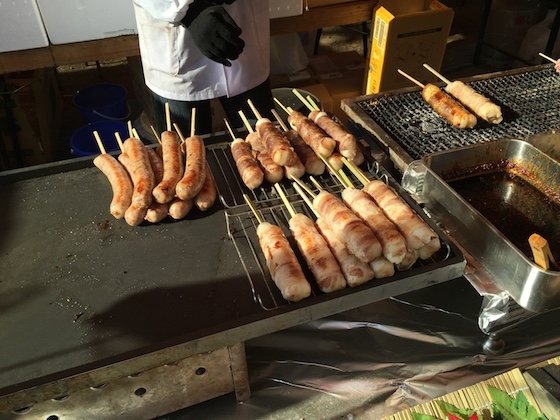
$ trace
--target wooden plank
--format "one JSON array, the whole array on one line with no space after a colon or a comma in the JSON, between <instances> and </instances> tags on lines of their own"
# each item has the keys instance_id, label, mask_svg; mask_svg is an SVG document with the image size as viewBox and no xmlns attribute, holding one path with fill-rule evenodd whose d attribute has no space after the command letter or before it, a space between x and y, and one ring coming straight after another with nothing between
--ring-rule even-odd
<instances>
[{"instance_id":1,"label":"wooden plank","mask_svg":"<svg viewBox=\"0 0 560 420\"><path fill-rule=\"evenodd\" d=\"M78 43L55 45L50 46L56 66L61 65L72 64L90 61L100 61L140 55L137 35L127 35L99 40L87 41Z\"/></svg>"},{"instance_id":2,"label":"wooden plank","mask_svg":"<svg viewBox=\"0 0 560 420\"><path fill-rule=\"evenodd\" d=\"M0 55L0 74L4 74L50 67L56 66L49 47L42 48L2 53Z\"/></svg>"},{"instance_id":3,"label":"wooden plank","mask_svg":"<svg viewBox=\"0 0 560 420\"><path fill-rule=\"evenodd\" d=\"M273 19L270 23L270 27L271 35L276 35L292 33L302 31L308 31L331 26L339 26L364 22L372 19L373 14L373 10L377 1L367 0L359 0L350 2L320 7L310 8L309 11L305 11L302 15L290 17Z\"/></svg>"}]
</instances>

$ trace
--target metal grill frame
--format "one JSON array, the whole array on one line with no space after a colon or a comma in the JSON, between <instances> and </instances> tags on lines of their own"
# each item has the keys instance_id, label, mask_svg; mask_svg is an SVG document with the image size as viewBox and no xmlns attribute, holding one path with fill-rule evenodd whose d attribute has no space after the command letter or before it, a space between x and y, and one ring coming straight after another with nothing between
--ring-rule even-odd
<instances>
[{"instance_id":1,"label":"metal grill frame","mask_svg":"<svg viewBox=\"0 0 560 420\"><path fill-rule=\"evenodd\" d=\"M426 154L501 138L511 138L524 139L532 135L560 128L560 109L556 106L560 101L560 76L551 64L540 65L481 75L460 79L501 106L504 119L500 124L493 125L479 119L477 125L472 129L459 129L452 126L435 112L422 98L420 88L416 87L400 89L372 95L343 99L341 106L351 120L373 135L375 140L379 142L399 170L403 173L410 163L421 158Z\"/></svg>"}]
</instances>

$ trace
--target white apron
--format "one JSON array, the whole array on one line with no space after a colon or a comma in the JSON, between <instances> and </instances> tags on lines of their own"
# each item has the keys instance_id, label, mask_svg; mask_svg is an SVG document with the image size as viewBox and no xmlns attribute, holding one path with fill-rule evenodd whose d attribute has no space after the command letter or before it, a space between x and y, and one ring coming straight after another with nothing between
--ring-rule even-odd
<instances>
[{"instance_id":1,"label":"white apron","mask_svg":"<svg viewBox=\"0 0 560 420\"><path fill-rule=\"evenodd\" d=\"M139 42L146 85L154 92L163 97L172 100L195 101L225 96L234 96L257 86L266 80L269 74L270 58L270 41L269 6L267 1L259 0L238 0L230 5L223 6L242 30L241 38L245 41L245 48L237 60L231 61L232 66L228 67L213 61L203 55L196 46L188 31L180 22L193 0L134 0L139 36Z\"/></svg>"}]
</instances>

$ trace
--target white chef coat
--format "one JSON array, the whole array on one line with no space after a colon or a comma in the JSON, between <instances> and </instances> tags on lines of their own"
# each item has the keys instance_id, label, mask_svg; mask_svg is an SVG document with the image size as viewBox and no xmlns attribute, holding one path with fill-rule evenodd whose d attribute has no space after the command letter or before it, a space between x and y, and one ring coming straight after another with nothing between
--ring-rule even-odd
<instances>
[{"instance_id":1,"label":"white chef coat","mask_svg":"<svg viewBox=\"0 0 560 420\"><path fill-rule=\"evenodd\" d=\"M270 34L268 1L260 0L238 0L230 5L223 5L232 18L242 30L241 38L245 41L245 48L237 60L231 60L232 66L228 67L213 61L203 55L195 44L189 32L180 22L193 0L134 0L139 37L140 50L146 85L158 95L173 100L194 101L210 99L223 96L235 96L257 86L265 81L269 74L270 66Z\"/></svg>"}]
</instances>

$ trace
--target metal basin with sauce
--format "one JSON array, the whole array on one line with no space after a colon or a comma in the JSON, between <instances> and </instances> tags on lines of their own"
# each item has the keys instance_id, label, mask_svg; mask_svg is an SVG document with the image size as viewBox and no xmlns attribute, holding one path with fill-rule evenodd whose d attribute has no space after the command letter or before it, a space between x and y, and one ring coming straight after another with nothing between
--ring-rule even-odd
<instances>
[{"instance_id":1,"label":"metal basin with sauce","mask_svg":"<svg viewBox=\"0 0 560 420\"><path fill-rule=\"evenodd\" d=\"M560 272L555 265L547 271L534 264L528 240L531 233L538 233L548 240L552 253L556 260L560 261L560 163L526 141L513 139L505 139L429 154L422 159L423 183L418 193L426 207L457 241L485 270L494 283L509 294L519 305L530 311L537 312L560 306Z\"/></svg>"}]
</instances>

